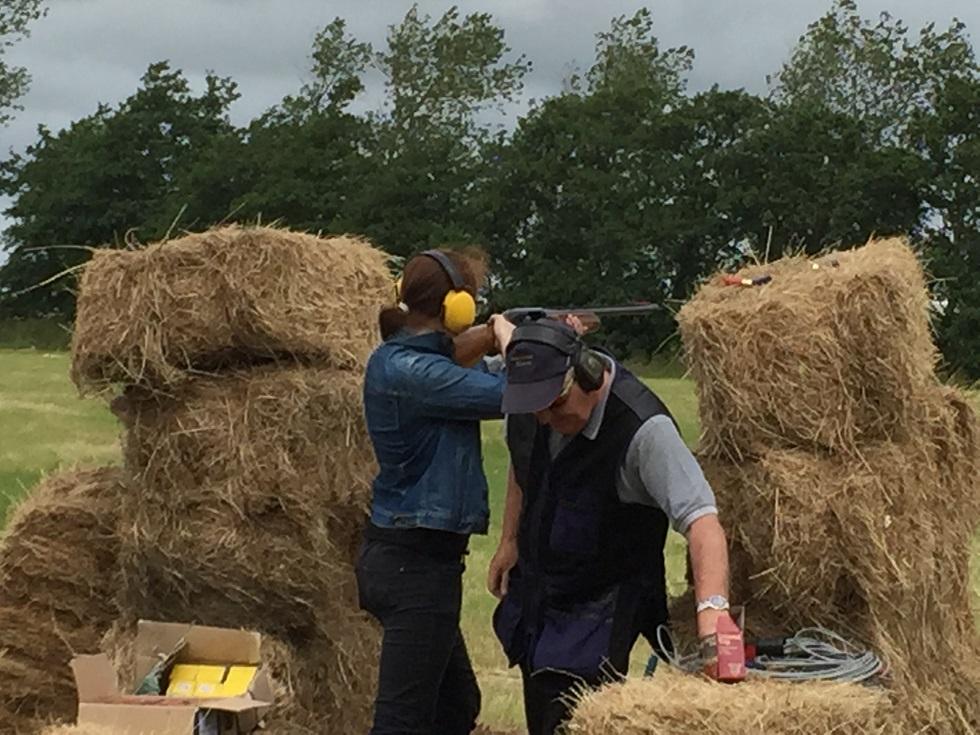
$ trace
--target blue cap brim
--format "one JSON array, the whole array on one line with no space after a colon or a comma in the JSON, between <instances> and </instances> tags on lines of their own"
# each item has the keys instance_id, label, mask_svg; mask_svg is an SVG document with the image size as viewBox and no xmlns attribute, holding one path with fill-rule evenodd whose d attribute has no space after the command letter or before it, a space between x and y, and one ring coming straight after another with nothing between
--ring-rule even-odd
<instances>
[{"instance_id":1,"label":"blue cap brim","mask_svg":"<svg viewBox=\"0 0 980 735\"><path fill-rule=\"evenodd\" d=\"M551 378L530 383L516 383L508 382L503 393L502 410L503 414L527 414L543 410L553 403L561 393L565 380L565 375L561 374Z\"/></svg>"}]
</instances>

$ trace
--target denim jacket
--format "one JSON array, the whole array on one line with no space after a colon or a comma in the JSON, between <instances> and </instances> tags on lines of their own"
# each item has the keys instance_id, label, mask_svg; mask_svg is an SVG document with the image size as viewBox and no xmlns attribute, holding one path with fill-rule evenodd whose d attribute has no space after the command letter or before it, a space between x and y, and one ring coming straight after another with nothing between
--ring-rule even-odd
<instances>
[{"instance_id":1,"label":"denim jacket","mask_svg":"<svg viewBox=\"0 0 980 735\"><path fill-rule=\"evenodd\" d=\"M373 484L371 523L383 528L428 528L461 533L486 533L489 517L486 478L483 471L479 420L500 417L505 376L488 372L485 365L465 369L452 360L452 342L448 336L434 331L415 335L403 330L387 340L372 353L366 368L364 399L367 424L380 470Z\"/></svg>"}]
</instances>

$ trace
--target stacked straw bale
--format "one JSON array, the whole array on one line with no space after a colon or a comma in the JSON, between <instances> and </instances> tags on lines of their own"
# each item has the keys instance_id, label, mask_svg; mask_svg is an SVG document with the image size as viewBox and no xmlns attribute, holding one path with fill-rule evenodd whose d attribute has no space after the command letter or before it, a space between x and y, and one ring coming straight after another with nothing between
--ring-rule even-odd
<instances>
[{"instance_id":1,"label":"stacked straw bale","mask_svg":"<svg viewBox=\"0 0 980 735\"><path fill-rule=\"evenodd\" d=\"M701 455L735 460L775 448L795 448L848 452L861 442L908 439L910 430L921 424L921 393L937 383L934 372L937 357L928 322L929 299L924 273L914 253L899 239L875 241L857 250L835 253L817 260L794 256L771 264L747 268L740 276L772 275L773 282L757 288L730 287L711 281L678 314L687 362L696 381L702 425Z\"/></svg>"},{"instance_id":2,"label":"stacked straw bale","mask_svg":"<svg viewBox=\"0 0 980 735\"><path fill-rule=\"evenodd\" d=\"M663 671L651 679L632 680L583 695L568 726L568 735L690 735L697 732L706 735L812 735L827 733L838 735L885 735L897 732L888 722L889 701L880 691L851 684L798 684L752 681L733 686L671 671Z\"/></svg>"},{"instance_id":3,"label":"stacked straw bale","mask_svg":"<svg viewBox=\"0 0 980 735\"><path fill-rule=\"evenodd\" d=\"M980 732L980 651L971 606L969 563L972 538L980 519L980 428L971 406L958 391L941 385L934 374L936 352L930 338L925 278L914 254L904 241L891 239L810 261L798 257L747 269L742 276L773 275L772 283L751 289L707 284L678 315L688 363L698 383L702 429L699 456L715 491L730 540L733 594L747 605L750 631L787 634L812 623L836 628L883 653L890 667L888 679L904 731L947 734Z\"/></svg>"},{"instance_id":4,"label":"stacked straw bale","mask_svg":"<svg viewBox=\"0 0 980 735\"><path fill-rule=\"evenodd\" d=\"M326 606L348 606L354 598L352 559L368 505L373 456L363 422L359 374L327 368L263 367L195 380L171 396L130 393L125 409L127 417L126 461L141 492L124 502L124 585L126 606L145 618L187 620L213 625L251 627L262 619L264 631L309 633Z\"/></svg>"},{"instance_id":5,"label":"stacked straw bale","mask_svg":"<svg viewBox=\"0 0 980 735\"><path fill-rule=\"evenodd\" d=\"M378 305L391 300L393 286L384 255L363 240L351 237L322 238L275 228L227 226L134 250L97 250L81 277L72 350L72 377L81 389L94 392L117 383L173 385L199 372L265 360L302 359L336 367L358 369L374 346Z\"/></svg>"},{"instance_id":6,"label":"stacked straw bale","mask_svg":"<svg viewBox=\"0 0 980 735\"><path fill-rule=\"evenodd\" d=\"M392 299L392 282L384 255L359 238L321 238L279 229L226 227L133 251L98 252L81 279L71 374L83 393L122 388L112 407L124 424L125 468L133 489L120 503L120 620L103 645L122 666L135 620L158 619L251 629L263 633L278 689L277 704L270 717L274 733L366 732L373 695L380 637L371 619L358 611L353 563L367 514L374 459L363 421L361 387L363 362L377 341L377 311Z\"/></svg>"},{"instance_id":7,"label":"stacked straw bale","mask_svg":"<svg viewBox=\"0 0 980 735\"><path fill-rule=\"evenodd\" d=\"M75 715L75 687L69 663L74 654L98 652L101 638L118 614L115 605L117 539L116 526L120 499L126 494L120 468L105 468L93 470L67 471L47 477L11 514L0 547L0 733L34 733L45 719L71 720Z\"/></svg>"}]
</instances>

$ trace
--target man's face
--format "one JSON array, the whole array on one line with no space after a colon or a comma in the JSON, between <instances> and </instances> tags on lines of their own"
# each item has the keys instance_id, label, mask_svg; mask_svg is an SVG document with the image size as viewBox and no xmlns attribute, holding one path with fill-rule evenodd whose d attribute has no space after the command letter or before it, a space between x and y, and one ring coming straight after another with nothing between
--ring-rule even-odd
<instances>
[{"instance_id":1,"label":"man's face","mask_svg":"<svg viewBox=\"0 0 980 735\"><path fill-rule=\"evenodd\" d=\"M562 392L549 407L535 413L535 417L540 424L548 426L560 433L569 436L577 434L584 429L588 422L595 403L592 395L582 390L572 379Z\"/></svg>"}]
</instances>

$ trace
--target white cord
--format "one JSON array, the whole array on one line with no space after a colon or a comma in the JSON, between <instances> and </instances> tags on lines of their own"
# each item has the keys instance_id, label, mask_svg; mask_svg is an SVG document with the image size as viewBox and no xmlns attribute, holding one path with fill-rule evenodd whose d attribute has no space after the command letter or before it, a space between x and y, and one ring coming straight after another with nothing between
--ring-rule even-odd
<instances>
[{"instance_id":1,"label":"white cord","mask_svg":"<svg viewBox=\"0 0 980 735\"><path fill-rule=\"evenodd\" d=\"M747 663L747 676L789 681L814 681L818 680L857 683L866 681L884 672L885 665L876 654L869 650L861 650L838 634L823 627L804 628L791 638L786 639L784 646L785 656L757 656L755 660ZM699 653L680 656L673 648L669 630L662 625L657 628L657 642L661 650L666 654L671 665L686 672L697 672L703 669Z\"/></svg>"}]
</instances>

